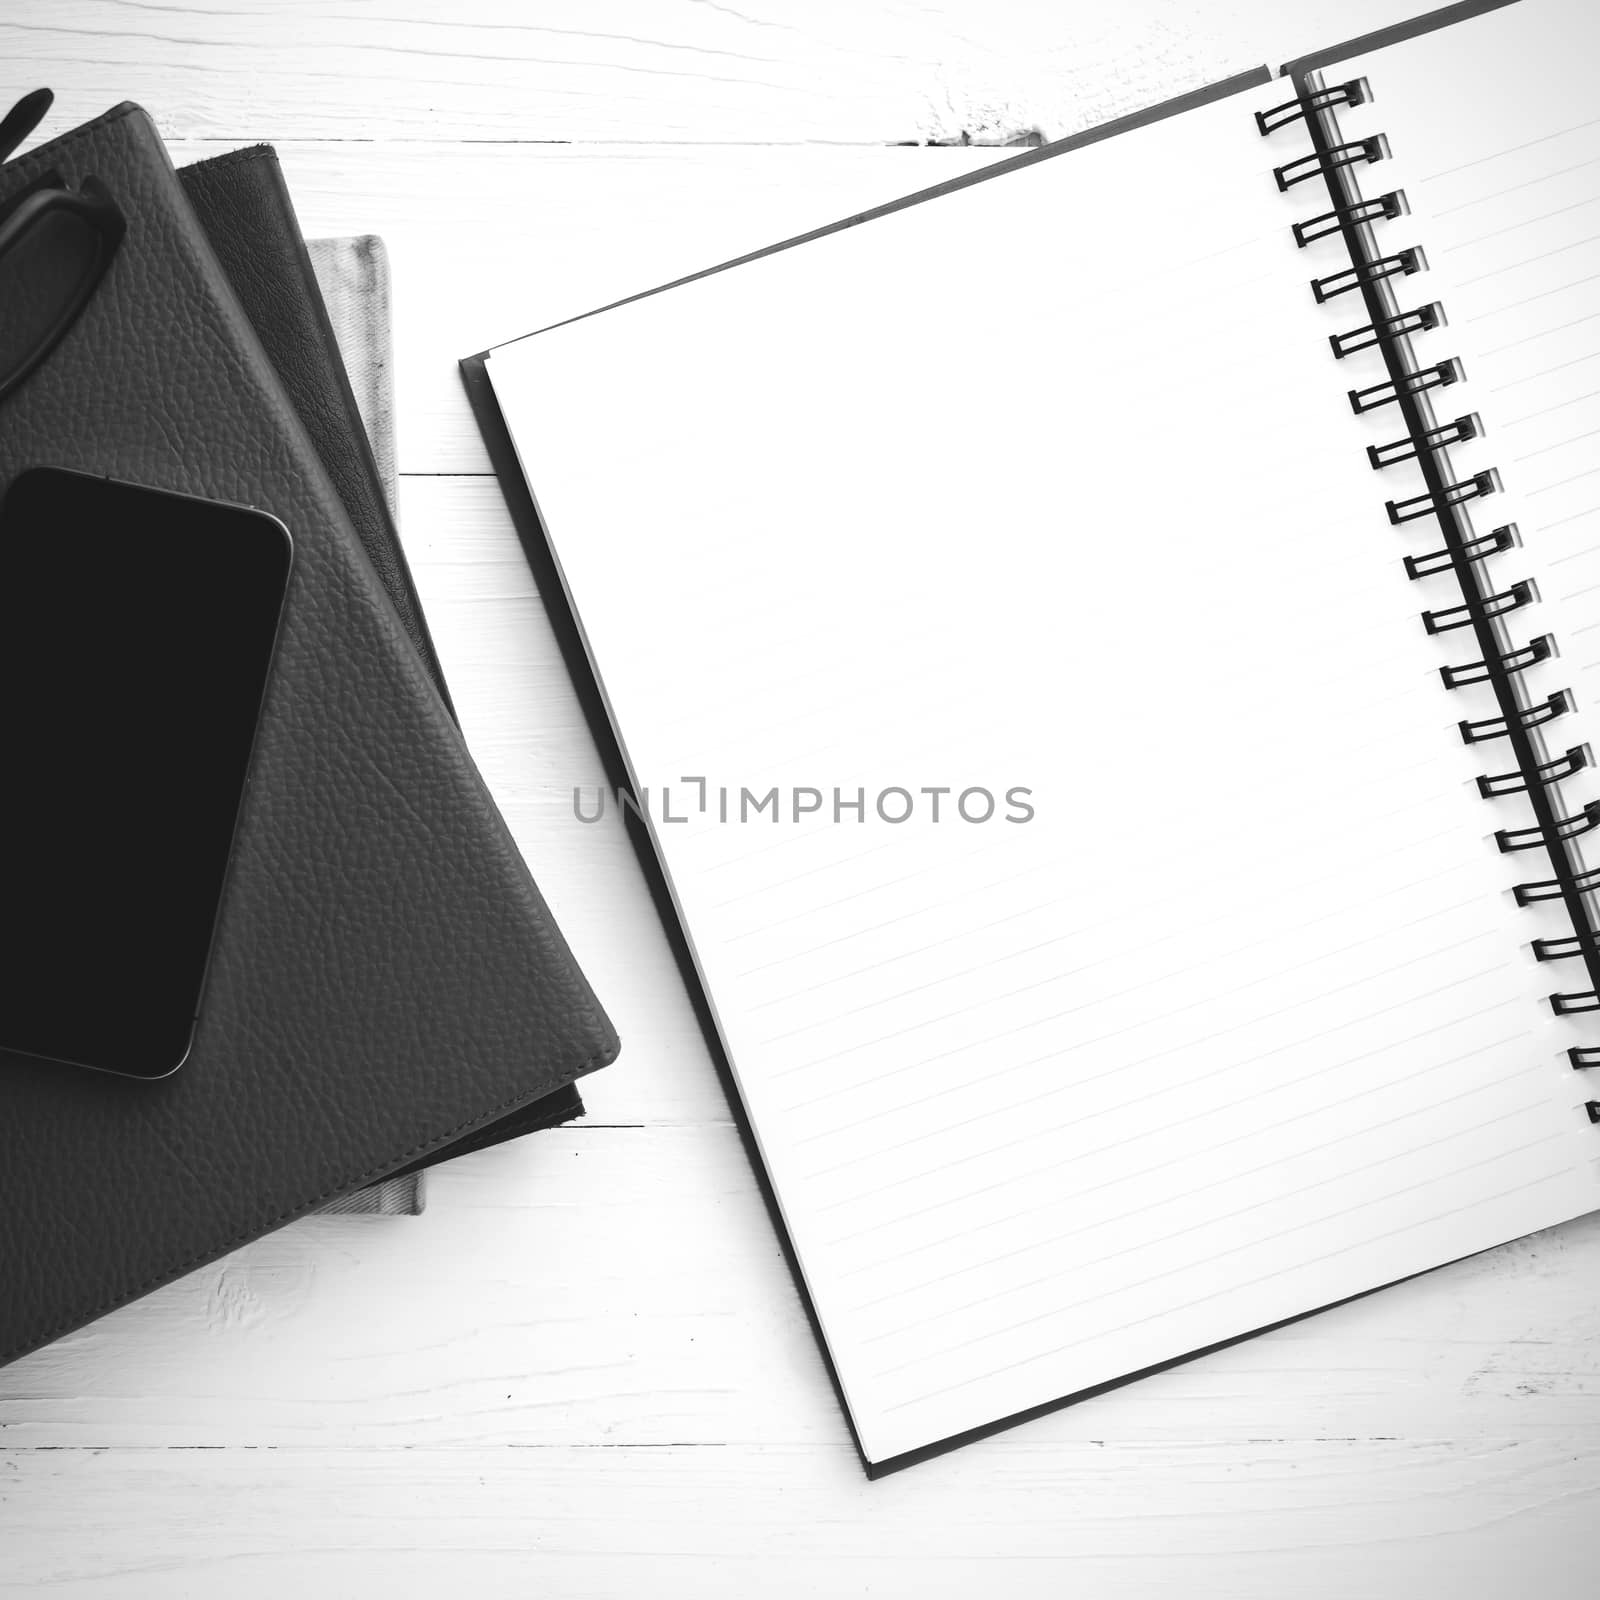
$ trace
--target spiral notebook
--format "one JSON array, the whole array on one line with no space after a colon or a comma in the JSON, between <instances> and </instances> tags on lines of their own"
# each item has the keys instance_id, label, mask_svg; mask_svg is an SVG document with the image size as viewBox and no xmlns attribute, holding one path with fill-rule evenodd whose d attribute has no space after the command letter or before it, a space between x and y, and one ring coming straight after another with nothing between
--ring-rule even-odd
<instances>
[{"instance_id":1,"label":"spiral notebook","mask_svg":"<svg viewBox=\"0 0 1600 1600\"><path fill-rule=\"evenodd\" d=\"M1600 698L1600 130L1592 90L1600 27L1588 6L1524 0L1452 11L1199 94L520 339L466 365L490 440L513 446L563 612L575 619L715 1018L770 1193L868 1471L874 1472L1600 1206L1600 943L1584 838L1600 821L1590 750Z\"/></svg>"}]
</instances>

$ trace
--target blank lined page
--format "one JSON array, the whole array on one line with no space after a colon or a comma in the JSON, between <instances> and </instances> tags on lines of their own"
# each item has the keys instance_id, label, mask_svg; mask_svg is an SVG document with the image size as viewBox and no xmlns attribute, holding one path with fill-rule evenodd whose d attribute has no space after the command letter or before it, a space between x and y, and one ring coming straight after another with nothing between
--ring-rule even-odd
<instances>
[{"instance_id":1,"label":"blank lined page","mask_svg":"<svg viewBox=\"0 0 1600 1600\"><path fill-rule=\"evenodd\" d=\"M1358 65L1371 79L1375 102L1362 116L1388 133L1393 163L1382 181L1402 183L1414 209L1405 227L1428 251L1432 293L1443 305L1450 324L1433 342L1463 360L1468 380L1458 408L1478 411L1487 434L1468 465L1496 465L1505 491L1491 509L1494 525L1515 519L1524 544L1506 566L1536 580L1543 605L1539 628L1553 632L1561 652L1557 681L1573 690L1586 713L1600 698L1600 110L1593 91L1600 60L1600 11L1578 0L1526 0L1428 37L1372 54Z\"/></svg>"},{"instance_id":2,"label":"blank lined page","mask_svg":"<svg viewBox=\"0 0 1600 1600\"><path fill-rule=\"evenodd\" d=\"M1251 115L1280 85L1063 154L500 348L488 366L607 694L867 1458L879 1462L1558 1221L1598 1205L1590 1130L1560 1054L1574 1027L1550 1016L1455 720L1310 300L1269 165L1287 154L1257 137Z\"/></svg>"}]
</instances>

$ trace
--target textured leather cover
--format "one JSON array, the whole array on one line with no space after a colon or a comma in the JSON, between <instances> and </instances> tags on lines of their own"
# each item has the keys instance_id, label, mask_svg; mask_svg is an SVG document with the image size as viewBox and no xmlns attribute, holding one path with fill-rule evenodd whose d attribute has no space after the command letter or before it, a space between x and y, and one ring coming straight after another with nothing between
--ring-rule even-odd
<instances>
[{"instance_id":1,"label":"textured leather cover","mask_svg":"<svg viewBox=\"0 0 1600 1600\"><path fill-rule=\"evenodd\" d=\"M395 610L447 705L450 698L383 487L378 467L275 151L259 144L186 166L177 172L195 214L329 476ZM583 1114L583 1104L575 1088L568 1086L458 1144L443 1148L418 1165L425 1166L535 1130L556 1126Z\"/></svg>"},{"instance_id":2,"label":"textured leather cover","mask_svg":"<svg viewBox=\"0 0 1600 1600\"><path fill-rule=\"evenodd\" d=\"M186 166L177 173L194 211L305 428L402 623L447 702L441 670L382 490L378 471L275 152L259 144Z\"/></svg>"},{"instance_id":3,"label":"textured leather cover","mask_svg":"<svg viewBox=\"0 0 1600 1600\"><path fill-rule=\"evenodd\" d=\"M615 1057L617 1039L569 953L193 214L148 116L127 104L0 169L0 201L52 169L74 184L93 173L112 189L128 218L127 237L86 311L44 364L0 409L0 493L24 467L48 463L263 508L283 519L295 541L295 561L192 1057L172 1078L145 1084L0 1054L0 1361L16 1356L303 1213L466 1137Z\"/></svg>"}]
</instances>

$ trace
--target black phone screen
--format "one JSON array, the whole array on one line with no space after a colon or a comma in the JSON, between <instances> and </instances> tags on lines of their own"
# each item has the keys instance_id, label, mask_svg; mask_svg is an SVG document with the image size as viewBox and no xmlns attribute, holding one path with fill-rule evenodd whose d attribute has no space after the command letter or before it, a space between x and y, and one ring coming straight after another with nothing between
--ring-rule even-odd
<instances>
[{"instance_id":1,"label":"black phone screen","mask_svg":"<svg viewBox=\"0 0 1600 1600\"><path fill-rule=\"evenodd\" d=\"M0 503L0 915L8 929L0 964L0 1048L137 1077L162 1077L182 1064L190 1046L292 559L284 524L265 513L46 467L19 474Z\"/></svg>"}]
</instances>

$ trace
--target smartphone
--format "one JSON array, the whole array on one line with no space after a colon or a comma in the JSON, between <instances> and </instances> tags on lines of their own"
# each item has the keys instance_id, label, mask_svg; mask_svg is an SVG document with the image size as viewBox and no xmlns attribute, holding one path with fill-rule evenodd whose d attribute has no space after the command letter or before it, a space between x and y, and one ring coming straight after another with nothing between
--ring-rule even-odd
<instances>
[{"instance_id":1,"label":"smartphone","mask_svg":"<svg viewBox=\"0 0 1600 1600\"><path fill-rule=\"evenodd\" d=\"M15 477L0 502L0 916L8 930L0 963L0 1049L146 1080L175 1072L190 1050L293 558L291 538L282 521L261 511L54 468L33 468Z\"/></svg>"}]
</instances>

